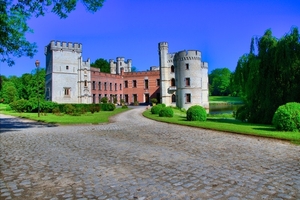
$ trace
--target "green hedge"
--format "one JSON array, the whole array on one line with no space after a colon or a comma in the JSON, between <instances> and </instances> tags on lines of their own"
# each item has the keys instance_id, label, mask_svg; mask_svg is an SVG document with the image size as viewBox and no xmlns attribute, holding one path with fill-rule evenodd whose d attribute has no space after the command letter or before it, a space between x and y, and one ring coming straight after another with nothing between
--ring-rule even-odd
<instances>
[{"instance_id":1,"label":"green hedge","mask_svg":"<svg viewBox=\"0 0 300 200\"><path fill-rule=\"evenodd\" d=\"M207 117L207 115L206 111L202 106L198 105L193 105L195 106L191 106L187 111L187 115L186 116L188 121L206 121Z\"/></svg>"},{"instance_id":2,"label":"green hedge","mask_svg":"<svg viewBox=\"0 0 300 200\"><path fill-rule=\"evenodd\" d=\"M282 131L300 131L300 103L292 102L286 104L285 105L279 106L275 113L273 117L272 122L277 130Z\"/></svg>"},{"instance_id":3,"label":"green hedge","mask_svg":"<svg viewBox=\"0 0 300 200\"><path fill-rule=\"evenodd\" d=\"M159 116L162 117L173 117L174 113L173 109L170 107L163 107L159 112Z\"/></svg>"}]
</instances>

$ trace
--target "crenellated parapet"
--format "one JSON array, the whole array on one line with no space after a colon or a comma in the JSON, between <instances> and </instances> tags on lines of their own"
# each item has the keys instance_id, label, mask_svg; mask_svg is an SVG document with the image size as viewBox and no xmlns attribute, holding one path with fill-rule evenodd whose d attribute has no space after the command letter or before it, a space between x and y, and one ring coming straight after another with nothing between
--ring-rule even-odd
<instances>
[{"instance_id":1,"label":"crenellated parapet","mask_svg":"<svg viewBox=\"0 0 300 200\"><path fill-rule=\"evenodd\" d=\"M174 60L176 61L180 61L197 60L201 60L201 52L196 50L183 50L185 51L180 51L177 53L176 54Z\"/></svg>"},{"instance_id":2,"label":"crenellated parapet","mask_svg":"<svg viewBox=\"0 0 300 200\"><path fill-rule=\"evenodd\" d=\"M49 45L48 44L45 48L45 55L47 55L47 52L52 50L53 51L68 51L73 52L82 53L82 44L79 43L65 42L56 41L52 40Z\"/></svg>"}]
</instances>

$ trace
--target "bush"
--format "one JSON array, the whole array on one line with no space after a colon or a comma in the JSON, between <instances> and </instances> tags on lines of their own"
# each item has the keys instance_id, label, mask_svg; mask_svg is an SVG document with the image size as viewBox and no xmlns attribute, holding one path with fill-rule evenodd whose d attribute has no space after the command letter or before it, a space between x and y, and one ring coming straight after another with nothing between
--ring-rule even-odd
<instances>
[{"instance_id":1,"label":"bush","mask_svg":"<svg viewBox=\"0 0 300 200\"><path fill-rule=\"evenodd\" d=\"M115 104L111 103L102 103L104 104L100 104L100 109L104 111L111 111L115 110L116 107Z\"/></svg>"},{"instance_id":2,"label":"bush","mask_svg":"<svg viewBox=\"0 0 300 200\"><path fill-rule=\"evenodd\" d=\"M170 107L163 107L159 112L159 116L162 117L173 117L174 113L172 108Z\"/></svg>"},{"instance_id":3,"label":"bush","mask_svg":"<svg viewBox=\"0 0 300 200\"><path fill-rule=\"evenodd\" d=\"M277 130L282 131L300 131L300 103L291 102L289 103L288 103L279 107L278 108L275 113L273 117L272 122Z\"/></svg>"},{"instance_id":4,"label":"bush","mask_svg":"<svg viewBox=\"0 0 300 200\"><path fill-rule=\"evenodd\" d=\"M76 110L74 106L70 104L65 104L64 107L64 111L66 114L70 114L70 115L74 114Z\"/></svg>"},{"instance_id":5,"label":"bush","mask_svg":"<svg viewBox=\"0 0 300 200\"><path fill-rule=\"evenodd\" d=\"M243 121L243 122L248 120L248 113L249 113L247 108L246 106L242 106L238 108L236 112L233 113L234 116L235 114L235 118L239 120Z\"/></svg>"},{"instance_id":6,"label":"bush","mask_svg":"<svg viewBox=\"0 0 300 200\"><path fill-rule=\"evenodd\" d=\"M104 103L108 103L108 98L107 97L103 97L102 99L101 97L101 102Z\"/></svg>"},{"instance_id":7,"label":"bush","mask_svg":"<svg viewBox=\"0 0 300 200\"><path fill-rule=\"evenodd\" d=\"M139 106L139 102L138 101L134 101L134 106Z\"/></svg>"},{"instance_id":8,"label":"bush","mask_svg":"<svg viewBox=\"0 0 300 200\"><path fill-rule=\"evenodd\" d=\"M159 114L160 110L163 108L163 104L158 104L154 106L151 108L151 113L154 114Z\"/></svg>"},{"instance_id":9,"label":"bush","mask_svg":"<svg viewBox=\"0 0 300 200\"><path fill-rule=\"evenodd\" d=\"M9 104L10 107L17 112L27 112L28 110L28 101L23 99L19 99L21 100L14 101Z\"/></svg>"},{"instance_id":10,"label":"bush","mask_svg":"<svg viewBox=\"0 0 300 200\"><path fill-rule=\"evenodd\" d=\"M191 106L187 111L187 120L190 121L206 121L207 117L207 115L206 111L202 106L198 105L193 105L195 106Z\"/></svg>"},{"instance_id":11,"label":"bush","mask_svg":"<svg viewBox=\"0 0 300 200\"><path fill-rule=\"evenodd\" d=\"M122 109L125 109L129 107L126 105L122 105Z\"/></svg>"},{"instance_id":12,"label":"bush","mask_svg":"<svg viewBox=\"0 0 300 200\"><path fill-rule=\"evenodd\" d=\"M61 113L59 107L55 107L57 108L52 109L52 113L56 115L60 115Z\"/></svg>"},{"instance_id":13,"label":"bush","mask_svg":"<svg viewBox=\"0 0 300 200\"><path fill-rule=\"evenodd\" d=\"M150 100L153 105L156 105L158 101L156 98L151 98L151 100Z\"/></svg>"}]
</instances>

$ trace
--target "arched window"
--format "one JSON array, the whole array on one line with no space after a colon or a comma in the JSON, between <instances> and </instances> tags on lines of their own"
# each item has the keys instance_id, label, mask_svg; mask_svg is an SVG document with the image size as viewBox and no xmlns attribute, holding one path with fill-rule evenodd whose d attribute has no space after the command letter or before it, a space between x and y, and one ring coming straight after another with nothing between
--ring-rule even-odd
<instances>
[{"instance_id":1,"label":"arched window","mask_svg":"<svg viewBox=\"0 0 300 200\"><path fill-rule=\"evenodd\" d=\"M171 73L174 73L174 65L172 65L171 68Z\"/></svg>"},{"instance_id":2,"label":"arched window","mask_svg":"<svg viewBox=\"0 0 300 200\"><path fill-rule=\"evenodd\" d=\"M172 94L172 103L176 102L176 95L174 94Z\"/></svg>"},{"instance_id":3,"label":"arched window","mask_svg":"<svg viewBox=\"0 0 300 200\"><path fill-rule=\"evenodd\" d=\"M171 86L175 86L175 79L173 77L171 80Z\"/></svg>"}]
</instances>

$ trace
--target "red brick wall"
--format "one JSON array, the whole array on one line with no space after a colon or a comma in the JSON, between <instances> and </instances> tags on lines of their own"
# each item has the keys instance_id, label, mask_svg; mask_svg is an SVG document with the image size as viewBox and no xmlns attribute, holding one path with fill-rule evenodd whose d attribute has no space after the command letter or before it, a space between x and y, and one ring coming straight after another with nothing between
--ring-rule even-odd
<instances>
[{"instance_id":1,"label":"red brick wall","mask_svg":"<svg viewBox=\"0 0 300 200\"><path fill-rule=\"evenodd\" d=\"M92 97L94 103L99 103L100 99L99 98L99 94L101 98L106 95L113 103L113 95L117 95L117 100L120 104L120 98L124 99L128 104L134 103L134 96L136 99L139 103L150 103L150 98L159 98L160 91L159 86L156 81L160 79L160 72L158 71L131 72L126 72L121 75L117 75L113 74L99 72L99 69L95 68L91 68L91 75ZM126 89L124 81L128 81L128 86ZM148 88L146 88L145 80L148 80ZM133 87L133 83L134 79L136 82L136 87ZM102 85L103 88L99 89L99 81ZM106 81L107 87L106 91L104 85ZM112 90L110 90L110 84L112 84ZM117 90L115 90L115 84L117 84ZM120 91L120 83L122 87Z\"/></svg>"}]
</instances>

